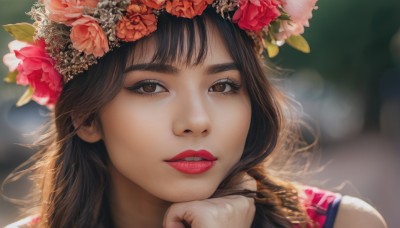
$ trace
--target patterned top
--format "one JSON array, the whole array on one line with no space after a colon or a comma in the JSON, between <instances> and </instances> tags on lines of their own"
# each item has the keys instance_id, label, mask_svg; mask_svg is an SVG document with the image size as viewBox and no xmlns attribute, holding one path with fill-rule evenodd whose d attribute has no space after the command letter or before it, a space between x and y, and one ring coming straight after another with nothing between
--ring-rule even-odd
<instances>
[{"instance_id":1,"label":"patterned top","mask_svg":"<svg viewBox=\"0 0 400 228\"><path fill-rule=\"evenodd\" d=\"M306 186L299 194L301 202L305 208L308 216L313 224L309 224L306 228L333 228L334 223L341 199L341 195L339 194L324 190L313 187ZM256 204L256 212L254 220L251 228L271 228L271 223L262 210L261 206ZM293 225L293 228L301 228L297 225Z\"/></svg>"},{"instance_id":2,"label":"patterned top","mask_svg":"<svg viewBox=\"0 0 400 228\"><path fill-rule=\"evenodd\" d=\"M306 209L307 214L312 221L313 225L309 224L308 228L333 228L334 223L339 206L340 205L341 195L336 193L331 192L313 187L306 187L300 194L300 199L302 203ZM261 206L256 204L256 212L254 220L251 228L270 228L271 226L268 219L262 211ZM39 222L39 218L34 216L26 218L14 223L7 226L4 228L27 228L32 227ZM299 225L294 225L293 228L299 228Z\"/></svg>"},{"instance_id":3,"label":"patterned top","mask_svg":"<svg viewBox=\"0 0 400 228\"><path fill-rule=\"evenodd\" d=\"M307 187L300 196L302 202L306 209L307 214L314 223L314 227L319 228L331 228L333 227L336 216L340 203L341 199L341 195L336 193L331 192L313 187Z\"/></svg>"}]
</instances>

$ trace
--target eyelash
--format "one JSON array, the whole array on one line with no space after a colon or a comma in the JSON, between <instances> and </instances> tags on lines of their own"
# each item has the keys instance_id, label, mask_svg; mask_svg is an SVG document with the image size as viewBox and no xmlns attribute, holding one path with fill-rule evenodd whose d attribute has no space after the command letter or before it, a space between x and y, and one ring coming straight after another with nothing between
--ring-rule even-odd
<instances>
[{"instance_id":1,"label":"eyelash","mask_svg":"<svg viewBox=\"0 0 400 228\"><path fill-rule=\"evenodd\" d=\"M156 80L144 80L138 82L132 86L126 88L129 90L140 95L156 95L163 92L168 92L168 90L161 84ZM211 88L217 85L229 85L231 88L231 90L226 92L215 92L216 93L220 93L224 95L233 94L235 94L240 90L241 86L239 83L231 79L227 78L220 80L213 84L208 90L210 92L214 92L212 91L211 90ZM162 87L163 91L155 92L148 92L142 91L144 86L148 86L149 85L155 85L157 91L157 86L158 86Z\"/></svg>"},{"instance_id":2,"label":"eyelash","mask_svg":"<svg viewBox=\"0 0 400 228\"><path fill-rule=\"evenodd\" d=\"M218 85L229 85L231 88L231 90L226 92L217 92L215 93L220 93L224 95L232 94L236 94L240 90L241 86L239 83L231 79L227 78L220 80L215 83L211 86L212 87ZM211 91L210 91L211 87L208 92L213 92Z\"/></svg>"},{"instance_id":3,"label":"eyelash","mask_svg":"<svg viewBox=\"0 0 400 228\"><path fill-rule=\"evenodd\" d=\"M142 80L144 81L140 81L132 86L127 88L129 90L140 95L157 95L158 93L167 92L168 92L168 90L156 80ZM142 89L143 91L143 86L153 85L162 87L163 91L155 92L151 92L139 91Z\"/></svg>"}]
</instances>

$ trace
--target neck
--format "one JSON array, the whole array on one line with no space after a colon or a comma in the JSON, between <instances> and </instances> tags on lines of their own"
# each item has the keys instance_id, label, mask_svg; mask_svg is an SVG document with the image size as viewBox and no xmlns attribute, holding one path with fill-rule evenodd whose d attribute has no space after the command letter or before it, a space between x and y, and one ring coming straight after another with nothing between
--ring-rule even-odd
<instances>
[{"instance_id":1,"label":"neck","mask_svg":"<svg viewBox=\"0 0 400 228\"><path fill-rule=\"evenodd\" d=\"M141 227L158 228L162 227L163 218L166 211L171 204L153 196L137 185L122 175L110 164L110 175L111 179L110 194L110 202L111 214L115 228L136 227Z\"/></svg>"}]
</instances>

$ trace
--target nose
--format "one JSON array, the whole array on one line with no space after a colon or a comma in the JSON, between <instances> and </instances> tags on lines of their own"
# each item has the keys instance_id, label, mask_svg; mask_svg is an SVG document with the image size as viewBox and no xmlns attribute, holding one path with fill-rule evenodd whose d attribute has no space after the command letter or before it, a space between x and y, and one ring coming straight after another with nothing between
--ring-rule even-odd
<instances>
[{"instance_id":1,"label":"nose","mask_svg":"<svg viewBox=\"0 0 400 228\"><path fill-rule=\"evenodd\" d=\"M209 134L211 130L211 121L210 114L207 107L206 102L199 97L192 97L184 97L175 107L178 107L173 124L173 133L177 136L205 136Z\"/></svg>"}]
</instances>

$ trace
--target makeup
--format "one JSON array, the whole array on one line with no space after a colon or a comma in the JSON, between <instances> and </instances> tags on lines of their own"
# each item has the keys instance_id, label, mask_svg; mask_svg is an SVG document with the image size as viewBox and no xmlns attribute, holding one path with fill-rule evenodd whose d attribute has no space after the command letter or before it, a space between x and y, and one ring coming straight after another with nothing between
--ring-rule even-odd
<instances>
[{"instance_id":1,"label":"makeup","mask_svg":"<svg viewBox=\"0 0 400 228\"><path fill-rule=\"evenodd\" d=\"M200 174L205 172L212 168L217 158L212 155L211 153L206 150L197 150L199 151L191 150L187 150L178 154L171 159L165 160L170 166L174 168L180 172L187 174Z\"/></svg>"}]
</instances>

